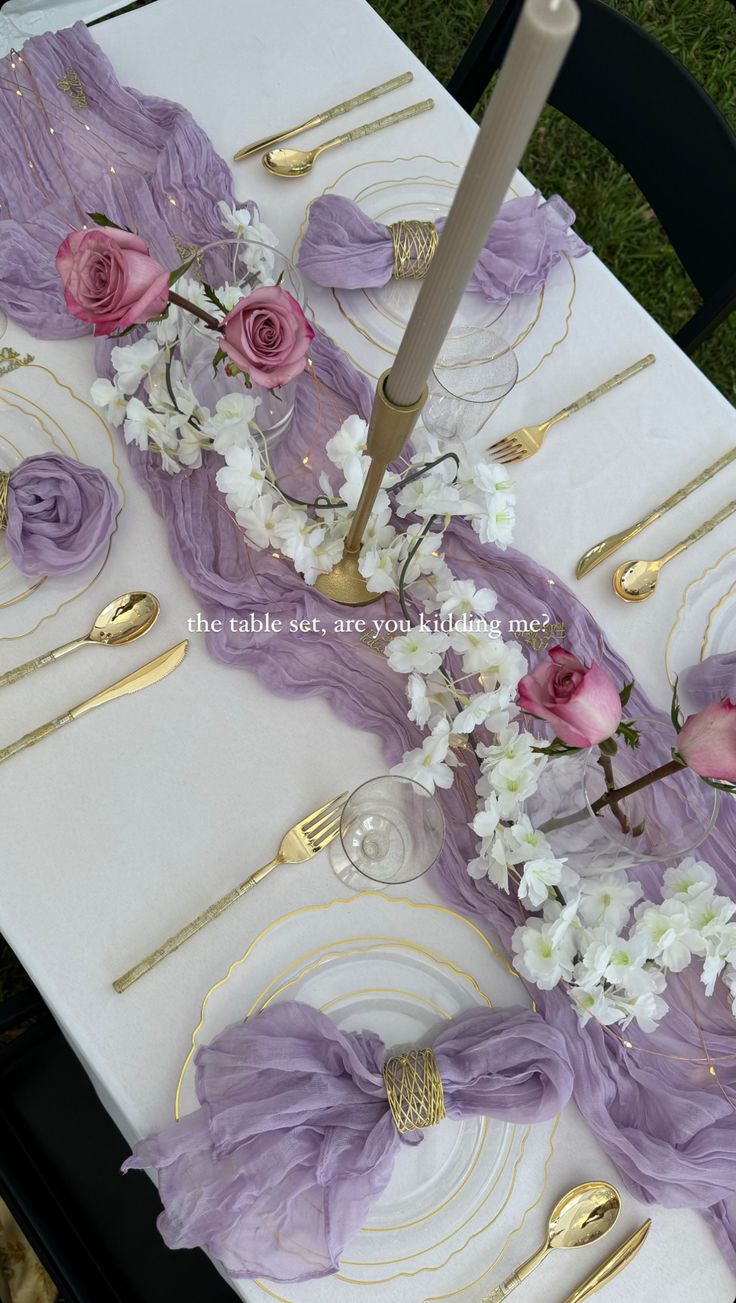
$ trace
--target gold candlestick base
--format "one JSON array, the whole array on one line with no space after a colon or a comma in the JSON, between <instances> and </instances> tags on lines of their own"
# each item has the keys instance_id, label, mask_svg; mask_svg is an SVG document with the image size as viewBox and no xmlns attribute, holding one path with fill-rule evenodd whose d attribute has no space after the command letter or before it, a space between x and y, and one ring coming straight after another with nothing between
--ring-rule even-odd
<instances>
[{"instance_id":1,"label":"gold candlestick base","mask_svg":"<svg viewBox=\"0 0 736 1303\"><path fill-rule=\"evenodd\" d=\"M364 606L376 601L384 595L382 593L369 591L366 582L358 568L359 553L345 551L341 559L330 572L318 576L315 586L319 592L339 604L351 606Z\"/></svg>"},{"instance_id":2,"label":"gold candlestick base","mask_svg":"<svg viewBox=\"0 0 736 1303\"><path fill-rule=\"evenodd\" d=\"M393 404L385 393L385 384L390 372L386 371L379 379L372 410L366 446L371 462L346 540L343 556L331 571L318 577L315 584L318 591L339 604L351 606L367 605L379 599L383 594L370 592L358 566L361 541L388 466L398 457L410 434L427 397L426 385L417 402L406 407Z\"/></svg>"}]
</instances>

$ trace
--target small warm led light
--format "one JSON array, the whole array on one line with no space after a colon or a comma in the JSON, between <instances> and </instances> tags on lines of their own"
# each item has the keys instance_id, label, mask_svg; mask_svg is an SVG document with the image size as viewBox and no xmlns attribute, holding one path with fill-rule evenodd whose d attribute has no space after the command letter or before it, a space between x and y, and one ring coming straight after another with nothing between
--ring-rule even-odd
<instances>
[{"instance_id":1,"label":"small warm led light","mask_svg":"<svg viewBox=\"0 0 736 1303\"><path fill-rule=\"evenodd\" d=\"M715 1067L711 1065L709 1069L709 1074L714 1077L718 1076L717 1075Z\"/></svg>"},{"instance_id":2,"label":"small warm led light","mask_svg":"<svg viewBox=\"0 0 736 1303\"><path fill-rule=\"evenodd\" d=\"M628 1049L632 1049L634 1048L633 1043L627 1040L623 1041L624 1046Z\"/></svg>"},{"instance_id":3,"label":"small warm led light","mask_svg":"<svg viewBox=\"0 0 736 1303\"><path fill-rule=\"evenodd\" d=\"M169 201L171 205L176 206L177 202L175 198L171 196L169 196Z\"/></svg>"},{"instance_id":4,"label":"small warm led light","mask_svg":"<svg viewBox=\"0 0 736 1303\"><path fill-rule=\"evenodd\" d=\"M309 456L307 455L302 459L303 465L307 466L308 464L309 466Z\"/></svg>"},{"instance_id":5,"label":"small warm led light","mask_svg":"<svg viewBox=\"0 0 736 1303\"><path fill-rule=\"evenodd\" d=\"M50 134L55 134L55 129L52 127L50 127L49 130Z\"/></svg>"},{"instance_id":6,"label":"small warm led light","mask_svg":"<svg viewBox=\"0 0 736 1303\"><path fill-rule=\"evenodd\" d=\"M114 166L111 166L110 168L110 172L113 174L117 173L116 172L116 170Z\"/></svg>"},{"instance_id":7,"label":"small warm led light","mask_svg":"<svg viewBox=\"0 0 736 1303\"><path fill-rule=\"evenodd\" d=\"M89 125L90 124L85 123L84 126L85 130L90 131L91 129Z\"/></svg>"},{"instance_id":8,"label":"small warm led light","mask_svg":"<svg viewBox=\"0 0 736 1303\"><path fill-rule=\"evenodd\" d=\"M16 95L20 97L22 97L22 91L18 89L16 91Z\"/></svg>"}]
</instances>

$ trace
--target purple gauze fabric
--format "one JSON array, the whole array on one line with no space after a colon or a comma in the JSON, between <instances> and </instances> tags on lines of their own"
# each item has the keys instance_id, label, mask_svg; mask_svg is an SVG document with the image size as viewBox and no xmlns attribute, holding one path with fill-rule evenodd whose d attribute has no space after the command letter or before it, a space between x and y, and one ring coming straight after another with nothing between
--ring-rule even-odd
<instances>
[{"instance_id":1,"label":"purple gauze fabric","mask_svg":"<svg viewBox=\"0 0 736 1303\"><path fill-rule=\"evenodd\" d=\"M728 1261L736 1269L736 1052L736 1027L722 991L707 1001L687 975L669 980L668 997L673 1009L654 1037L627 1030L633 1051L595 1021L582 1028L565 991L532 992L547 1021L563 1031L575 1073L574 1095L580 1111L628 1185L644 1201L702 1209ZM304 585L285 561L247 549L214 484L216 461L210 458L200 470L169 477L136 449L127 450L136 475L166 523L172 553L206 616L224 619L223 631L208 638L211 653L225 663L253 670L273 691L288 697L322 695L343 719L380 737L388 766L399 761L403 751L420 743L421 733L407 718L403 678L390 670L381 652L334 628L343 613ZM102 130L126 123L128 160L141 214L137 227L161 252L170 222L179 242L204 243L217 199L231 196L231 174L184 109L119 87L109 63L81 24L70 31L31 39L22 53L44 87L46 109L68 104L55 82L69 66L81 69L91 103L85 119ZM498 595L497 615L505 622L548 614L550 622L566 625L565 641L585 662L598 661L621 686L632 676L578 598L544 567L512 549L484 548L466 525L448 530L445 547L448 562L460 577L493 586ZM39 195L27 192L28 174L15 156L14 130L0 135L0 170L20 234L36 233L16 263L0 240L0 300L14 316L8 296L14 284L25 327L39 335L78 335L87 328L63 312L63 297L52 267L58 241L79 220L65 180L52 164L43 180L68 222L60 234L33 218ZM310 350L320 386L300 377L286 463L276 467L285 488L298 496L300 486L313 490L300 458L318 452L345 414L370 414L371 384L327 338L318 334ZM441 794L448 825L446 845L431 880L450 904L489 923L506 949L521 915L517 904L488 883L470 880L465 865L476 854L475 839L467 824L475 803L473 764L460 768L453 788ZM721 890L736 897L736 802L724 800L716 828L697 853L716 868ZM238 631L237 616L268 614L289 618L323 620L326 637ZM0 89L10 125L16 108L9 61L4 60ZM29 140L42 149L46 127L41 115L25 119ZM109 192L106 200L84 200L88 209L102 208L130 226ZM632 715L657 713L638 687L628 705ZM656 897L661 875L656 865L638 874L650 896ZM370 609L371 618L399 617L397 605L387 598ZM168 185L187 203L166 209L156 197ZM106 184L90 165L84 176L91 195ZM717 1082L703 1064L703 1041L719 1065ZM98 371L106 372L111 344L98 344Z\"/></svg>"},{"instance_id":2,"label":"purple gauze fabric","mask_svg":"<svg viewBox=\"0 0 736 1303\"><path fill-rule=\"evenodd\" d=\"M284 1002L227 1029L196 1055L196 1085L200 1109L139 1144L122 1169L155 1167L164 1209L157 1223L169 1247L204 1247L235 1277L293 1281L311 1279L337 1271L344 1246L362 1226L372 1205L387 1185L402 1144L421 1144L423 1132L399 1135L390 1112L382 1076L387 1051L377 1034L341 1032L328 1016L304 1004ZM446 1114L453 1119L480 1116L528 1124L554 1116L571 1096L572 1072L562 1035L529 1010L473 1008L443 1025L432 1046L442 1081Z\"/></svg>"},{"instance_id":3,"label":"purple gauze fabric","mask_svg":"<svg viewBox=\"0 0 736 1303\"><path fill-rule=\"evenodd\" d=\"M736 650L711 656L703 661L685 669L679 677L678 686L683 709L689 712L698 712L710 704L728 699L736 703Z\"/></svg>"},{"instance_id":4,"label":"purple gauze fabric","mask_svg":"<svg viewBox=\"0 0 736 1303\"><path fill-rule=\"evenodd\" d=\"M506 302L514 294L531 293L545 283L550 272L565 253L577 259L590 249L571 229L576 215L558 194L542 201L539 192L505 202L489 234L468 287L470 291L483 293L490 301ZM350 289L379 287L388 283L393 274L394 251L391 233L387 226L371 219L350 199L337 195L323 195L310 205L308 223L297 257L299 269L321 287ZM440 235L445 224L443 218L435 224Z\"/></svg>"},{"instance_id":5,"label":"purple gauze fabric","mask_svg":"<svg viewBox=\"0 0 736 1303\"><path fill-rule=\"evenodd\" d=\"M103 472L60 454L43 454L26 459L10 476L8 484L6 540L9 557L22 573L30 577L47 574L70 574L82 568L104 547L114 530L119 503L118 493Z\"/></svg>"}]
</instances>

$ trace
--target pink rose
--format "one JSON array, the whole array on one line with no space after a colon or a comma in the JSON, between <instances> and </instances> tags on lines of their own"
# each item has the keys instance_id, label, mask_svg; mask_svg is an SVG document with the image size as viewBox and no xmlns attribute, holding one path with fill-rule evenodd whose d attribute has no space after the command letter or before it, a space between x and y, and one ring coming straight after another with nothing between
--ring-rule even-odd
<instances>
[{"instance_id":1,"label":"pink rose","mask_svg":"<svg viewBox=\"0 0 736 1303\"><path fill-rule=\"evenodd\" d=\"M169 273L149 256L147 244L138 236L114 227L96 228L71 233L61 244L56 255L56 266L63 281L66 304L70 313L80 319L94 324L94 335L107 335L135 324L144 322L160 314L168 303Z\"/></svg>"},{"instance_id":2,"label":"pink rose","mask_svg":"<svg viewBox=\"0 0 736 1303\"><path fill-rule=\"evenodd\" d=\"M314 333L299 305L290 293L277 286L263 286L237 303L224 319L222 348L239 369L249 374L255 384L271 389L287 383L301 373L305 366L308 349Z\"/></svg>"},{"instance_id":3,"label":"pink rose","mask_svg":"<svg viewBox=\"0 0 736 1303\"><path fill-rule=\"evenodd\" d=\"M540 663L520 681L518 692L519 705L524 711L551 724L562 741L572 747L586 748L604 741L613 734L621 721L622 709L619 695L611 679L596 663L587 668L577 657L557 645L549 651L549 659Z\"/></svg>"},{"instance_id":4,"label":"pink rose","mask_svg":"<svg viewBox=\"0 0 736 1303\"><path fill-rule=\"evenodd\" d=\"M710 704L701 711L688 717L677 736L677 749L689 767L704 778L710 778L730 783L736 783L736 702L725 699Z\"/></svg>"}]
</instances>

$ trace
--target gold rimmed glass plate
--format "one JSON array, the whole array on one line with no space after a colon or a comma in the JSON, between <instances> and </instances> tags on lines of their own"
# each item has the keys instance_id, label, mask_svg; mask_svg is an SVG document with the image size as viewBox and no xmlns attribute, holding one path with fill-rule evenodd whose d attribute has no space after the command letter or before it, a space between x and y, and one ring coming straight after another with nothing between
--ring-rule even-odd
<instances>
[{"instance_id":1,"label":"gold rimmed glass plate","mask_svg":"<svg viewBox=\"0 0 736 1303\"><path fill-rule=\"evenodd\" d=\"M465 294L453 328L462 334L488 328L500 334L515 350L519 361L519 384L537 371L542 363L568 337L576 287L574 262L565 256L540 292L515 297L506 305L490 302L480 293ZM422 155L409 158L371 161L346 170L323 193L339 194L354 200L368 216L387 225L402 219L436 220L448 213L462 169L453 162ZM318 304L320 326L339 343L362 370L375 379L391 364L420 289L419 280L392 280L381 289L311 291L310 297ZM295 254L308 220L308 209L295 246Z\"/></svg>"},{"instance_id":2,"label":"gold rimmed glass plate","mask_svg":"<svg viewBox=\"0 0 736 1303\"><path fill-rule=\"evenodd\" d=\"M371 893L286 915L265 930L208 994L192 1039L193 1048L210 1041L225 1025L284 999L299 1000L326 1011L345 1030L375 1029L391 1048L431 1042L445 1020L475 1005L530 1003L518 979L473 924L448 910ZM391 1183L371 1213L365 1227L346 1249L339 1276L298 1286L299 1299L345 1302L365 1287L379 1288L386 1303L406 1297L407 1281L416 1279L416 1292L441 1292L480 1272L518 1226L531 1201L539 1198L552 1143L553 1123L532 1128L471 1118L461 1123L449 1121L427 1133L422 1145L400 1151ZM193 1065L189 1055L179 1083L177 1111L182 1114L196 1107ZM246 1296L292 1299L289 1287L250 1282Z\"/></svg>"},{"instance_id":3,"label":"gold rimmed glass plate","mask_svg":"<svg viewBox=\"0 0 736 1303\"><path fill-rule=\"evenodd\" d=\"M100 413L86 398L76 393L46 366L32 363L18 368L0 379L0 469L11 471L25 458L43 453L56 452L102 469L117 489L122 504L124 500L119 463L113 436ZM29 579L18 571L7 554L4 532L0 531L0 642L20 640L51 618L63 607L86 593L105 568L114 539L88 566L72 575Z\"/></svg>"},{"instance_id":4,"label":"gold rimmed glass plate","mask_svg":"<svg viewBox=\"0 0 736 1303\"><path fill-rule=\"evenodd\" d=\"M688 583L683 592L665 647L665 665L670 684L674 684L675 678L688 667L714 655L736 650L736 548L731 548Z\"/></svg>"}]
</instances>

